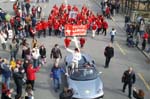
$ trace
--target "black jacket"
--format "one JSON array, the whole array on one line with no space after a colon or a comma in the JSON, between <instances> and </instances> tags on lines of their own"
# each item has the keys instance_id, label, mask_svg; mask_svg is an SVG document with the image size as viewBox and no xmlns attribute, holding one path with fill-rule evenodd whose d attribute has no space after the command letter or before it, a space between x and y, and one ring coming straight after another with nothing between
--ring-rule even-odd
<instances>
[{"instance_id":1,"label":"black jacket","mask_svg":"<svg viewBox=\"0 0 150 99\"><path fill-rule=\"evenodd\" d=\"M110 58L114 56L114 48L112 47L107 46L105 49L104 55L107 57L111 57Z\"/></svg>"},{"instance_id":2,"label":"black jacket","mask_svg":"<svg viewBox=\"0 0 150 99\"><path fill-rule=\"evenodd\" d=\"M13 75L14 80L16 85L21 86L22 86L23 82L24 74L20 72L14 72Z\"/></svg>"},{"instance_id":3,"label":"black jacket","mask_svg":"<svg viewBox=\"0 0 150 99\"><path fill-rule=\"evenodd\" d=\"M41 47L39 52L41 56L41 58L45 58L46 56L46 49L44 48L43 50Z\"/></svg>"},{"instance_id":4,"label":"black jacket","mask_svg":"<svg viewBox=\"0 0 150 99\"><path fill-rule=\"evenodd\" d=\"M50 56L50 58L62 58L61 50L58 48L52 48Z\"/></svg>"},{"instance_id":5,"label":"black jacket","mask_svg":"<svg viewBox=\"0 0 150 99\"><path fill-rule=\"evenodd\" d=\"M126 83L131 84L135 83L136 79L136 77L134 71L132 71L129 75L129 71L127 71L129 70L125 71L122 77L122 82Z\"/></svg>"}]
</instances>

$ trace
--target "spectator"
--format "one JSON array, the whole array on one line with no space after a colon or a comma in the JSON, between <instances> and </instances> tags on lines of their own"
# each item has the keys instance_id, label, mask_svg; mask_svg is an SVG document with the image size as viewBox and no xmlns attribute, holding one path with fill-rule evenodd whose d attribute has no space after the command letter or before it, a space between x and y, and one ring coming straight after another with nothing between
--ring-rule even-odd
<instances>
[{"instance_id":1,"label":"spectator","mask_svg":"<svg viewBox=\"0 0 150 99\"><path fill-rule=\"evenodd\" d=\"M28 16L30 11L30 6L31 6L29 2L26 2L25 6L27 14Z\"/></svg>"},{"instance_id":2,"label":"spectator","mask_svg":"<svg viewBox=\"0 0 150 99\"><path fill-rule=\"evenodd\" d=\"M45 63L46 65L46 49L44 45L43 44L40 48L40 54L43 66Z\"/></svg>"},{"instance_id":3,"label":"spectator","mask_svg":"<svg viewBox=\"0 0 150 99\"><path fill-rule=\"evenodd\" d=\"M39 4L37 7L37 17L40 19L41 18L42 8Z\"/></svg>"},{"instance_id":4,"label":"spectator","mask_svg":"<svg viewBox=\"0 0 150 99\"><path fill-rule=\"evenodd\" d=\"M130 21L130 16L129 15L125 15L125 31L127 27L127 23L131 22Z\"/></svg>"},{"instance_id":5,"label":"spectator","mask_svg":"<svg viewBox=\"0 0 150 99\"><path fill-rule=\"evenodd\" d=\"M15 99L17 99L21 98L22 94L23 78L24 77L23 73L24 71L23 70L19 70L18 66L17 68L14 69L13 75L15 84L17 88L16 89L16 93L18 94L15 95Z\"/></svg>"},{"instance_id":6,"label":"spectator","mask_svg":"<svg viewBox=\"0 0 150 99\"><path fill-rule=\"evenodd\" d=\"M55 92L56 92L60 89L61 81L61 77L62 73L66 73L65 72L63 69L64 68L59 67L58 64L55 63L51 70L51 79L53 80L54 88Z\"/></svg>"},{"instance_id":7,"label":"spectator","mask_svg":"<svg viewBox=\"0 0 150 99\"><path fill-rule=\"evenodd\" d=\"M39 59L40 55L39 50L36 46L35 48L33 48L31 53L33 61L33 66L35 69L38 65L39 67Z\"/></svg>"},{"instance_id":8,"label":"spectator","mask_svg":"<svg viewBox=\"0 0 150 99\"><path fill-rule=\"evenodd\" d=\"M2 64L1 62L2 75L2 83L5 83L8 89L10 89L10 83L11 73L11 69L9 65L7 64L9 64L8 61L9 60L3 59Z\"/></svg>"},{"instance_id":9,"label":"spectator","mask_svg":"<svg viewBox=\"0 0 150 99\"><path fill-rule=\"evenodd\" d=\"M139 89L133 88L133 97L137 99L144 99L144 95L145 95L144 91L141 89Z\"/></svg>"},{"instance_id":10,"label":"spectator","mask_svg":"<svg viewBox=\"0 0 150 99\"><path fill-rule=\"evenodd\" d=\"M125 92L126 86L128 85L129 90L128 97L131 99L132 97L131 98L132 93L131 95L132 90L132 86L135 82L136 81L136 77L132 67L128 67L130 68L124 72L122 78L122 83L124 83L122 91Z\"/></svg>"},{"instance_id":11,"label":"spectator","mask_svg":"<svg viewBox=\"0 0 150 99\"><path fill-rule=\"evenodd\" d=\"M53 57L54 61L54 65L55 63L58 64L60 59L61 57L62 59L62 54L60 48L59 50L59 45L58 44L54 44L56 45L52 48L50 56L51 60Z\"/></svg>"},{"instance_id":12,"label":"spectator","mask_svg":"<svg viewBox=\"0 0 150 99\"><path fill-rule=\"evenodd\" d=\"M25 90L26 94L25 92L25 99L34 99L33 93L34 95L32 88L33 87L29 84L28 84Z\"/></svg>"},{"instance_id":13,"label":"spectator","mask_svg":"<svg viewBox=\"0 0 150 99\"><path fill-rule=\"evenodd\" d=\"M7 40L7 35L5 33L0 30L0 38L1 44L3 49L6 50L6 45L7 41L6 38Z\"/></svg>"},{"instance_id":14,"label":"spectator","mask_svg":"<svg viewBox=\"0 0 150 99\"><path fill-rule=\"evenodd\" d=\"M147 43L149 35L146 31L143 35L143 39L142 46L142 50L145 50Z\"/></svg>"},{"instance_id":15,"label":"spectator","mask_svg":"<svg viewBox=\"0 0 150 99\"><path fill-rule=\"evenodd\" d=\"M34 48L38 46L38 42L36 38L33 38L32 41L32 48Z\"/></svg>"},{"instance_id":16,"label":"spectator","mask_svg":"<svg viewBox=\"0 0 150 99\"><path fill-rule=\"evenodd\" d=\"M6 84L4 83L2 83L2 90L1 99L12 99L12 96L11 95L13 91L13 89L8 89Z\"/></svg>"},{"instance_id":17,"label":"spectator","mask_svg":"<svg viewBox=\"0 0 150 99\"><path fill-rule=\"evenodd\" d=\"M38 66L35 68L34 69L32 64L28 64L30 65L27 67L27 84L31 84L32 88L33 91L34 89L34 85L36 78L36 77L35 73L39 71L40 67Z\"/></svg>"},{"instance_id":18,"label":"spectator","mask_svg":"<svg viewBox=\"0 0 150 99\"><path fill-rule=\"evenodd\" d=\"M110 18L110 7L108 6L106 6L106 9L105 14L107 18Z\"/></svg>"},{"instance_id":19,"label":"spectator","mask_svg":"<svg viewBox=\"0 0 150 99\"><path fill-rule=\"evenodd\" d=\"M16 62L14 58L12 56L12 59L10 61L10 65L12 72L16 67Z\"/></svg>"},{"instance_id":20,"label":"spectator","mask_svg":"<svg viewBox=\"0 0 150 99\"><path fill-rule=\"evenodd\" d=\"M61 92L59 97L61 97L58 99L72 99L73 94L73 90L71 89L65 88L64 87L63 92Z\"/></svg>"},{"instance_id":21,"label":"spectator","mask_svg":"<svg viewBox=\"0 0 150 99\"><path fill-rule=\"evenodd\" d=\"M17 43L15 39L13 39L11 45L10 43L10 48L11 60L13 57L16 61L17 50L18 48Z\"/></svg>"},{"instance_id":22,"label":"spectator","mask_svg":"<svg viewBox=\"0 0 150 99\"><path fill-rule=\"evenodd\" d=\"M141 37L143 36L145 29L145 22L143 18L140 20L140 28L139 29Z\"/></svg>"},{"instance_id":23,"label":"spectator","mask_svg":"<svg viewBox=\"0 0 150 99\"><path fill-rule=\"evenodd\" d=\"M35 6L33 6L31 10L32 12L33 17L36 17L36 14L37 10Z\"/></svg>"}]
</instances>

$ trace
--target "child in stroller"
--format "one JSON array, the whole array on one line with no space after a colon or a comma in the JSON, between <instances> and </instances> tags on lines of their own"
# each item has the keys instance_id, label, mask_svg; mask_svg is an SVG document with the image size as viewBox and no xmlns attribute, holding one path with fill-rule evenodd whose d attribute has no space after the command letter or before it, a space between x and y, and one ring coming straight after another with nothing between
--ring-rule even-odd
<instances>
[{"instance_id":1,"label":"child in stroller","mask_svg":"<svg viewBox=\"0 0 150 99\"><path fill-rule=\"evenodd\" d=\"M132 34L128 34L127 36L127 40L125 41L127 41L127 45L130 47L134 47L135 43L133 39L133 35Z\"/></svg>"}]
</instances>

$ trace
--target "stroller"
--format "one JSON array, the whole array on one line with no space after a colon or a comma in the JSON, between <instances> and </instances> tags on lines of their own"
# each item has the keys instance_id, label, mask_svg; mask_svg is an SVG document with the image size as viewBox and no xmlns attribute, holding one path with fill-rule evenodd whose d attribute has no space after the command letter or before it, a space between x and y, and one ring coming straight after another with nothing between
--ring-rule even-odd
<instances>
[{"instance_id":1,"label":"stroller","mask_svg":"<svg viewBox=\"0 0 150 99\"><path fill-rule=\"evenodd\" d=\"M132 47L136 46L135 45L134 38L133 40L133 35L129 34L127 36L127 41L126 39L127 43L127 46Z\"/></svg>"}]
</instances>

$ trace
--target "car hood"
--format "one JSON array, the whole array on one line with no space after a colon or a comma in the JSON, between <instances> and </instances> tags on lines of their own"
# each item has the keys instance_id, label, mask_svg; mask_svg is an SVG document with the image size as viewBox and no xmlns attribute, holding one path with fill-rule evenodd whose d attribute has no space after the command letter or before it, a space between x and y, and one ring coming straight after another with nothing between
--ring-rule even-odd
<instances>
[{"instance_id":1,"label":"car hood","mask_svg":"<svg viewBox=\"0 0 150 99\"><path fill-rule=\"evenodd\" d=\"M103 84L100 78L98 76L97 78L93 80L83 81L77 81L70 79L69 80L69 88L73 88L74 92L74 93L73 97L78 98L85 98L83 99L87 98L86 99L90 98L94 98L96 96L101 93L102 95L103 93ZM98 93L97 91L100 89L102 89L102 92Z\"/></svg>"}]
</instances>

